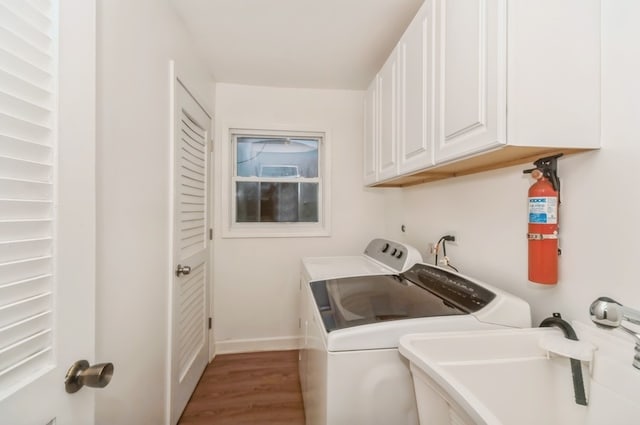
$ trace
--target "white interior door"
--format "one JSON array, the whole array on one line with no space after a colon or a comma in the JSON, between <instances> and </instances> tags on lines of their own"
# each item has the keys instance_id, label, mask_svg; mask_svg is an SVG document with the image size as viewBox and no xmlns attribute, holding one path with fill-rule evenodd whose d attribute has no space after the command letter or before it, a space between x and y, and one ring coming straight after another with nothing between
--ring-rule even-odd
<instances>
[{"instance_id":1,"label":"white interior door","mask_svg":"<svg viewBox=\"0 0 640 425\"><path fill-rule=\"evenodd\" d=\"M85 389L73 394L65 393L64 376L72 362L82 359L94 361L95 224L95 0L0 0L0 423L15 425L44 425L48 424L89 425L94 421L93 389Z\"/></svg>"},{"instance_id":2,"label":"white interior door","mask_svg":"<svg viewBox=\"0 0 640 425\"><path fill-rule=\"evenodd\" d=\"M176 424L208 362L208 214L207 175L211 118L189 92L178 78L174 78L174 115L173 119L174 145L173 174L174 185L173 200L173 263L174 273L171 297L172 308L171 365L171 424Z\"/></svg>"}]
</instances>

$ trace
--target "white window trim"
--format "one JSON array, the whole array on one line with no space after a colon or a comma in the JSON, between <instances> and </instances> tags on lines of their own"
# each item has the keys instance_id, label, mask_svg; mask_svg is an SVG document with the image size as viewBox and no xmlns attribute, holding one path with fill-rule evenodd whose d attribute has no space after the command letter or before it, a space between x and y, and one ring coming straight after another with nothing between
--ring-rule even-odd
<instances>
[{"instance_id":1,"label":"white window trim","mask_svg":"<svg viewBox=\"0 0 640 425\"><path fill-rule=\"evenodd\" d=\"M331 198L330 193L331 181L330 177L331 139L330 131L323 129L318 129L264 126L242 126L224 125L222 129L220 141L221 154L222 200L221 204L222 238L263 238L286 237L330 237ZM235 210L236 204L232 185L233 179L235 153L232 148L233 144L233 134L239 134L246 135L269 136L298 136L321 137L322 141L319 150L319 176L320 180L319 201L319 223L235 223Z\"/></svg>"}]
</instances>

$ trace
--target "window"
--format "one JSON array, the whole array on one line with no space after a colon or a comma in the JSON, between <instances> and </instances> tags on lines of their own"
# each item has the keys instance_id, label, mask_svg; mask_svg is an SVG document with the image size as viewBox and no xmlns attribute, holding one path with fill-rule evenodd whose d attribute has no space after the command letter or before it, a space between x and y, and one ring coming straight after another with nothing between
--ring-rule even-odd
<instances>
[{"instance_id":1,"label":"window","mask_svg":"<svg viewBox=\"0 0 640 425\"><path fill-rule=\"evenodd\" d=\"M231 230L244 232L244 236L274 236L317 235L317 230L326 230L325 224L323 174L325 133L315 133L236 130L231 129L230 133L231 149L231 197Z\"/></svg>"}]
</instances>

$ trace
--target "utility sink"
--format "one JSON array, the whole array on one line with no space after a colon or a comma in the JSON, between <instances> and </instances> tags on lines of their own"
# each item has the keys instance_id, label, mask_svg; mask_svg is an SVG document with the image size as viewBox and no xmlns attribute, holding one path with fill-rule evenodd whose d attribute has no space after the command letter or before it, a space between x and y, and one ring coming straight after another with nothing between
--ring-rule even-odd
<instances>
[{"instance_id":1,"label":"utility sink","mask_svg":"<svg viewBox=\"0 0 640 425\"><path fill-rule=\"evenodd\" d=\"M631 338L620 332L601 329L574 321L573 327L581 341L568 341L558 328L508 329L485 331L452 332L406 335L400 339L399 351L410 361L421 425L601 425L609 423L636 425L640 423L640 371L632 366L634 344ZM581 360L583 379L588 402L588 406L576 405L569 357Z\"/></svg>"}]
</instances>

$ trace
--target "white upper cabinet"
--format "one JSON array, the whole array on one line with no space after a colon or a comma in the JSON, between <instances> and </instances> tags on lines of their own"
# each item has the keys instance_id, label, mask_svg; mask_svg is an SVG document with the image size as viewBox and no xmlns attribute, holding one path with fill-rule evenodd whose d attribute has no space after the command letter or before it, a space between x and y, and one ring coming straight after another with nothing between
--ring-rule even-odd
<instances>
[{"instance_id":1,"label":"white upper cabinet","mask_svg":"<svg viewBox=\"0 0 640 425\"><path fill-rule=\"evenodd\" d=\"M377 82L377 79L374 79L367 90L364 101L364 162L363 166L364 172L364 181L365 185L371 184L377 182L377 139L378 133L377 129L378 121Z\"/></svg>"},{"instance_id":2,"label":"white upper cabinet","mask_svg":"<svg viewBox=\"0 0 640 425\"><path fill-rule=\"evenodd\" d=\"M600 148L601 87L601 0L512 0L508 2L508 31L506 60L501 57L500 62L506 61L507 77L507 144L515 146L542 146L576 148Z\"/></svg>"},{"instance_id":3,"label":"white upper cabinet","mask_svg":"<svg viewBox=\"0 0 640 425\"><path fill-rule=\"evenodd\" d=\"M438 106L436 110L437 134L433 152L437 163L461 158L502 145L515 146L569 148L595 148L599 146L600 98L600 0L485 0L474 2L466 0L437 0L438 28L436 82Z\"/></svg>"},{"instance_id":4,"label":"white upper cabinet","mask_svg":"<svg viewBox=\"0 0 640 425\"><path fill-rule=\"evenodd\" d=\"M435 0L437 5L437 43L436 92L437 106L435 116L437 127L434 154L437 162L457 158L504 143L504 123L499 123L499 119L504 119L506 111L504 89L506 84L504 66L498 66L505 52L506 13L505 2L496 0Z\"/></svg>"},{"instance_id":5,"label":"white upper cabinet","mask_svg":"<svg viewBox=\"0 0 640 425\"><path fill-rule=\"evenodd\" d=\"M433 47L435 28L433 24L433 4L432 0L427 0L416 16L399 42L398 47L399 76L398 81L398 118L399 127L398 142L398 163L399 175L424 168L433 165L433 151L431 146L433 138L433 113L434 105L433 98L434 75L433 71L434 51Z\"/></svg>"},{"instance_id":6,"label":"white upper cabinet","mask_svg":"<svg viewBox=\"0 0 640 425\"><path fill-rule=\"evenodd\" d=\"M379 122L378 131L377 157L378 161L378 180L384 180L396 176L398 172L397 163L398 116L397 99L397 53L395 49L382 68L377 77L378 85Z\"/></svg>"},{"instance_id":7,"label":"white upper cabinet","mask_svg":"<svg viewBox=\"0 0 640 425\"><path fill-rule=\"evenodd\" d=\"M540 157L563 152L567 154L600 148L600 36L600 0L426 0L376 79L380 104L377 175L373 184L392 186L409 185L532 161Z\"/></svg>"}]
</instances>

